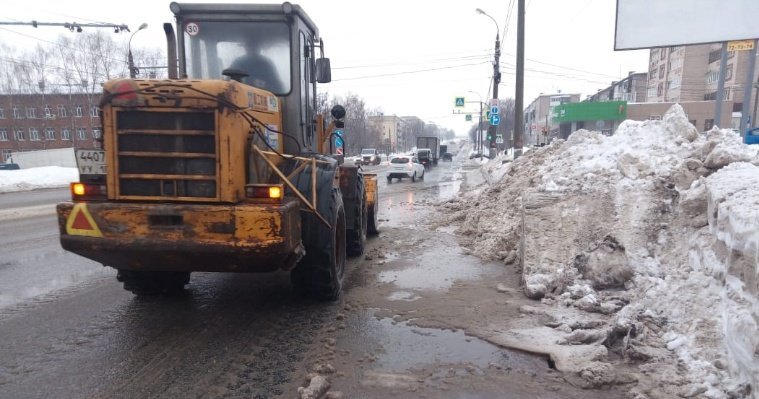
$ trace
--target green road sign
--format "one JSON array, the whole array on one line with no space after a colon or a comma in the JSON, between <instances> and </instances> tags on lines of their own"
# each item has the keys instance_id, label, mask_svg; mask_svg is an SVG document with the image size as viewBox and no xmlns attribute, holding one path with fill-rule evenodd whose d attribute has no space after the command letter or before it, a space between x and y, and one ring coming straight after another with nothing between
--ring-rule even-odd
<instances>
[{"instance_id":1,"label":"green road sign","mask_svg":"<svg viewBox=\"0 0 759 399\"><path fill-rule=\"evenodd\" d=\"M466 116L465 114L465 121L470 121L472 120L472 116L471 114L467 114Z\"/></svg>"},{"instance_id":2,"label":"green road sign","mask_svg":"<svg viewBox=\"0 0 759 399\"><path fill-rule=\"evenodd\" d=\"M465 98L463 97L456 97L455 100L455 106L458 107L464 107L465 105Z\"/></svg>"}]
</instances>

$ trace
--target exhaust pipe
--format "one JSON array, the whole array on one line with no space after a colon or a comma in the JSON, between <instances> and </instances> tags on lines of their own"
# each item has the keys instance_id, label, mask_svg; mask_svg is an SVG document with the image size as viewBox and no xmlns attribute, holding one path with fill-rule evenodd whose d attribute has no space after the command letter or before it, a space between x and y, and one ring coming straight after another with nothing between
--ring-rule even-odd
<instances>
[{"instance_id":1,"label":"exhaust pipe","mask_svg":"<svg viewBox=\"0 0 759 399\"><path fill-rule=\"evenodd\" d=\"M167 45L167 55L168 75L169 79L178 79L177 60L177 48L176 39L173 27L171 23L164 23L163 26L166 37Z\"/></svg>"}]
</instances>

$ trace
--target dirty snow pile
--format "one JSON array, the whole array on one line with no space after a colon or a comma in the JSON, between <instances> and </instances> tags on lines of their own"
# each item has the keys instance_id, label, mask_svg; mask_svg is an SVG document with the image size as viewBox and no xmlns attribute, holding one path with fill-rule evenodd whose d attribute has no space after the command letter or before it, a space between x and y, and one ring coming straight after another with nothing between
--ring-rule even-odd
<instances>
[{"instance_id":1,"label":"dirty snow pile","mask_svg":"<svg viewBox=\"0 0 759 399\"><path fill-rule=\"evenodd\" d=\"M526 309L521 327L505 333L496 341L515 345L537 339L563 370L572 372L574 383L583 386L619 385L628 389L630 398L685 397L733 398L759 398L759 272L759 174L757 150L742 144L739 136L725 129L699 133L689 122L680 105L673 106L661 121L625 121L613 136L582 130L509 163L496 166L503 176L488 187L453 200L443 206L464 246L484 258L497 259L522 270L524 295L540 301L534 309ZM544 314L539 326L529 314Z\"/></svg>"},{"instance_id":2,"label":"dirty snow pile","mask_svg":"<svg viewBox=\"0 0 759 399\"><path fill-rule=\"evenodd\" d=\"M63 187L67 186L71 182L78 181L79 176L77 168L61 167L53 166L24 169L0 171L0 193L10 192L25 191L44 188Z\"/></svg>"}]
</instances>

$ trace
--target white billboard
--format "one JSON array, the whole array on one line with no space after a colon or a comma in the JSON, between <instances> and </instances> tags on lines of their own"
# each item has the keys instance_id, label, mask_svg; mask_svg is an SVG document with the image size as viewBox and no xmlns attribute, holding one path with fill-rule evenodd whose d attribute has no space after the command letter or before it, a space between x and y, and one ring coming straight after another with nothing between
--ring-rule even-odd
<instances>
[{"instance_id":1,"label":"white billboard","mask_svg":"<svg viewBox=\"0 0 759 399\"><path fill-rule=\"evenodd\" d=\"M746 39L759 39L759 0L617 0L617 6L614 50L623 50L718 42Z\"/></svg>"}]
</instances>

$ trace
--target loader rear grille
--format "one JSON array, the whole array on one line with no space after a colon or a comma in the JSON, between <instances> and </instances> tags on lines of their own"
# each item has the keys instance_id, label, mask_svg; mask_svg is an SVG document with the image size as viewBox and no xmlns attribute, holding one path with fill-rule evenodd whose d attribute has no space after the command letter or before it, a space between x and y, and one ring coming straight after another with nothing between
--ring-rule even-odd
<instances>
[{"instance_id":1,"label":"loader rear grille","mask_svg":"<svg viewBox=\"0 0 759 399\"><path fill-rule=\"evenodd\" d=\"M183 198L204 199L218 199L217 180L217 142L215 124L215 114L211 112L162 112L140 111L119 111L116 118L118 166L119 197L131 197L163 199L179 199Z\"/></svg>"}]
</instances>

